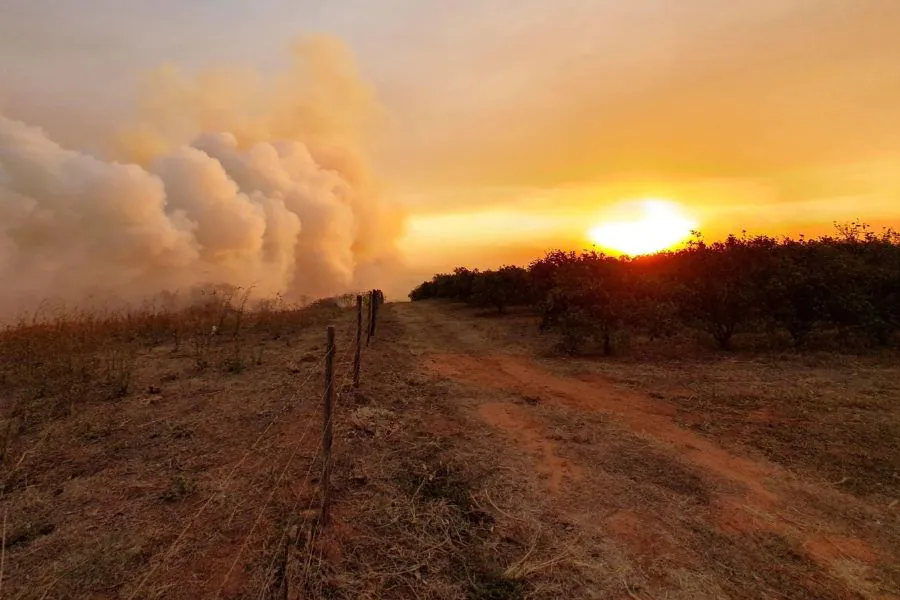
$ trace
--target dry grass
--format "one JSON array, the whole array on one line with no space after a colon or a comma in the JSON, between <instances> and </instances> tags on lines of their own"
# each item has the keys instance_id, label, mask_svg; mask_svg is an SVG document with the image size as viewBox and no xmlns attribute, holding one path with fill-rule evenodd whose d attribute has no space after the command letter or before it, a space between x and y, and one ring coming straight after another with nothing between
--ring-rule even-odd
<instances>
[{"instance_id":1,"label":"dry grass","mask_svg":"<svg viewBox=\"0 0 900 600\"><path fill-rule=\"evenodd\" d=\"M281 524L296 520L292 507L319 502L316 481L321 421L322 362L326 323L338 324L338 378L349 377L350 340L356 328L346 299L292 307L279 299L255 303L242 290L216 290L182 306L171 298L130 311L45 311L7 326L0 335L0 504L8 518L4 547L3 592L10 598L99 597L148 598L194 598L221 589L221 597L240 595L252 585L262 586L269 545Z\"/></svg>"},{"instance_id":2,"label":"dry grass","mask_svg":"<svg viewBox=\"0 0 900 600\"><path fill-rule=\"evenodd\" d=\"M879 598L898 594L900 574L891 564L900 541L896 507L898 367L886 356L684 354L666 357L634 340L630 351L616 358L571 360L551 354L554 340L537 335L533 316L522 313L491 319L448 307L411 311L388 305L380 319L379 334L363 353L363 387L351 390L349 343L356 326L346 298L299 309L276 300L256 306L235 295L187 308L46 318L10 326L0 338L3 356L0 434L4 516L1 591L9 598L374 598L515 600L537 598ZM682 428L750 460L772 461L786 470L770 487L785 501L768 513L745 498L741 484L709 472L664 441L624 426L617 414L585 409L566 400L567 384L598 375L618 388L671 407L671 418ZM338 324L338 401L335 424L334 509L331 527L319 527L321 359L327 322ZM441 376L425 368L425 359L446 348L481 363L496 355L513 356L546 371L546 384L523 391L516 377L483 368L482 380ZM483 407L510 407L517 430L484 420ZM566 467L558 486L550 485L546 465ZM866 546L857 549L834 532L858 537Z\"/></svg>"},{"instance_id":3,"label":"dry grass","mask_svg":"<svg viewBox=\"0 0 900 600\"><path fill-rule=\"evenodd\" d=\"M594 516L560 515L560 500L547 494L543 482L534 476L529 459L504 439L485 433L484 425L455 402L459 390L449 383L421 373L409 332L390 309L383 318L384 333L367 362L370 375L340 428L339 464L336 469L338 517L332 539L303 579L308 597L349 598L483 599L500 600L573 597L619 597L624 581L634 594L641 594L641 570L589 523L616 510L612 504L598 504ZM658 485L682 486L661 454L656 481L645 485L655 491ZM625 472L629 458L623 457L616 468ZM627 492L640 504L641 489ZM656 496L661 503L668 497L665 491ZM599 435L609 429L599 424ZM298 564L305 552L296 553ZM593 492L593 482L584 492Z\"/></svg>"},{"instance_id":4,"label":"dry grass","mask_svg":"<svg viewBox=\"0 0 900 600\"><path fill-rule=\"evenodd\" d=\"M470 418L450 428L463 438L452 454L468 464L495 466L482 484L500 510L481 500L496 521L494 532L512 523L543 532L528 560L553 567L526 574L521 582L528 597L715 598L891 598L900 594L898 497L900 373L895 353L793 353L746 351L724 355L695 346L664 350L639 339L616 357L575 359L554 353L555 338L537 334L535 317L524 312L501 318L483 316L462 307L427 304L406 310L415 328L427 330L421 353L451 377L442 399ZM544 487L548 452L568 465L559 496ZM521 423L478 422L484 406L505 406ZM703 467L713 458L695 461L702 439L725 452L713 472ZM617 415L633 398L653 419L624 421ZM591 410L591 394L614 394L613 412ZM745 488L756 477L762 486L756 497ZM512 553L497 553L517 575ZM740 472L747 464L764 475ZM658 429L663 420L676 429Z\"/></svg>"},{"instance_id":5,"label":"dry grass","mask_svg":"<svg viewBox=\"0 0 900 600\"><path fill-rule=\"evenodd\" d=\"M675 361L614 360L573 367L572 372L584 368L678 406L678 420L685 426L737 448L751 448L788 468L833 484L862 497L880 496L887 501L900 497L900 476L896 473L900 462L900 368L894 354L862 356L825 354L805 355L783 355L728 357L690 357Z\"/></svg>"},{"instance_id":6,"label":"dry grass","mask_svg":"<svg viewBox=\"0 0 900 600\"><path fill-rule=\"evenodd\" d=\"M526 581L533 573L552 571L555 564L532 559L535 545L546 543L537 519L505 521L498 504L513 504L518 483L491 467L491 445L460 437L458 432L466 428L458 412L444 402L446 387L417 373L396 318L388 311L383 318L383 332L367 365L369 374L362 393L357 394L340 431L339 463L336 472L338 515L330 560L317 562L306 587L311 597L346 598L434 598L514 599L532 597L536 589Z\"/></svg>"},{"instance_id":7,"label":"dry grass","mask_svg":"<svg viewBox=\"0 0 900 600\"><path fill-rule=\"evenodd\" d=\"M538 335L535 315L523 310L501 319L487 318L471 309L446 304L441 309L466 322L500 352L543 357L543 364L555 372L575 376L590 372L679 407L678 420L685 426L740 449L752 448L786 467L834 484L859 496L879 495L888 502L900 497L900 354L896 349L798 352L767 348L753 350L754 336L738 337L735 345L746 349L725 353L698 345L694 338L678 337L666 340L632 339L616 356L576 358L560 356L555 335Z\"/></svg>"}]
</instances>

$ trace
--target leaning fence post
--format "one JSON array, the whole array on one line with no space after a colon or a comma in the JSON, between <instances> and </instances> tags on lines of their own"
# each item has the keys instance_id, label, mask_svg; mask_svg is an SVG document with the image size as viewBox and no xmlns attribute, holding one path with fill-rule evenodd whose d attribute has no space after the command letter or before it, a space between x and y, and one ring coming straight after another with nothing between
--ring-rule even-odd
<instances>
[{"instance_id":1,"label":"leaning fence post","mask_svg":"<svg viewBox=\"0 0 900 600\"><path fill-rule=\"evenodd\" d=\"M328 326L325 368L325 387L323 421L323 438L322 442L323 450L322 496L321 517L321 523L326 526L329 522L331 458L333 439L333 409L335 392L334 383L335 326Z\"/></svg>"},{"instance_id":2,"label":"leaning fence post","mask_svg":"<svg viewBox=\"0 0 900 600\"><path fill-rule=\"evenodd\" d=\"M358 388L360 383L361 342L362 332L362 305L363 299L361 295L357 295L356 299L357 321L357 326L355 348L355 353L353 371L353 384L354 388Z\"/></svg>"}]
</instances>

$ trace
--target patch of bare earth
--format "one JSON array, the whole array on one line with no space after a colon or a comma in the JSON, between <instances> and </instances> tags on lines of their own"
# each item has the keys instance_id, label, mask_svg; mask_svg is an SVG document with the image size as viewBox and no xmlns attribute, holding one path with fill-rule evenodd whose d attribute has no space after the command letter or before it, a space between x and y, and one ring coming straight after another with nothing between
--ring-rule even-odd
<instances>
[{"instance_id":1,"label":"patch of bare earth","mask_svg":"<svg viewBox=\"0 0 900 600\"><path fill-rule=\"evenodd\" d=\"M524 408L512 403L489 402L478 406L477 413L488 425L505 431L513 444L517 445L524 452L534 457L538 474L546 480L550 494L558 494L564 481L568 486L577 483L581 478L580 468L558 455L555 442L547 437L540 424L533 419Z\"/></svg>"},{"instance_id":2,"label":"patch of bare earth","mask_svg":"<svg viewBox=\"0 0 900 600\"><path fill-rule=\"evenodd\" d=\"M582 597L591 597L597 585L627 597L897 598L900 537L895 497L898 457L893 440L876 435L897 421L897 397L868 404L864 396L843 401L855 407L854 419L837 426L831 413L848 411L831 403L833 397L847 391L838 374L830 379L836 389L802 387L807 430L791 429L791 420L780 421L777 415L798 410L757 392L744 421L727 401L718 406L706 397L702 412L692 414L692 391L709 380L700 360L686 373L681 364L645 364L638 360L597 361L550 358L521 341L523 316L512 317L507 333L501 320L485 321L452 307L428 303L397 307L420 333L422 366L451 384L450 403L481 421L496 444L494 464L507 465L533 491L541 483L545 497L522 497L516 508L529 514L532 502L539 506L549 497L555 518L578 529L580 536L556 535L568 550L566 562L585 583ZM891 494L863 494L843 480L829 481L835 462L871 466L859 475L871 491L887 490ZM789 398L797 381L822 380L821 365L809 367L794 361L790 378L778 382ZM884 371L873 368L867 381L855 381L853 388L875 388L887 397ZM720 380L716 392L719 398L748 394L744 382ZM732 366L747 378L759 365L748 359ZM821 456L822 439L813 439L821 432L832 441L830 456ZM708 361L715 377L718 360ZM655 377L641 379L648 369ZM832 366L845 360L834 356Z\"/></svg>"}]
</instances>

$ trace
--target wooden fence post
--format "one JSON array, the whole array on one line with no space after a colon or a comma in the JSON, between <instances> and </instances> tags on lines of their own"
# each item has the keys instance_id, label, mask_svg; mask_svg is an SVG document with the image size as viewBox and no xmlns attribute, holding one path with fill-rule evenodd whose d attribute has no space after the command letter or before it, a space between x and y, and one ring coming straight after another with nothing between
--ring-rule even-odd
<instances>
[{"instance_id":1,"label":"wooden fence post","mask_svg":"<svg viewBox=\"0 0 900 600\"><path fill-rule=\"evenodd\" d=\"M357 319L357 326L355 346L355 353L353 371L353 384L354 388L358 388L360 383L361 344L362 330L362 307L363 299L361 295L357 295L356 299Z\"/></svg>"},{"instance_id":2,"label":"wooden fence post","mask_svg":"<svg viewBox=\"0 0 900 600\"><path fill-rule=\"evenodd\" d=\"M372 295L373 310L372 312L371 335L374 337L376 333L377 316L380 305L380 299L379 301L380 294L380 290L373 290Z\"/></svg>"},{"instance_id":3,"label":"wooden fence post","mask_svg":"<svg viewBox=\"0 0 900 600\"><path fill-rule=\"evenodd\" d=\"M374 290L370 290L368 294L368 301L369 299L368 313L367 334L366 345L368 346L373 333L374 314L375 306L375 299Z\"/></svg>"},{"instance_id":4,"label":"wooden fence post","mask_svg":"<svg viewBox=\"0 0 900 600\"><path fill-rule=\"evenodd\" d=\"M331 457L333 441L333 414L335 390L334 383L335 330L334 326L327 326L327 343L325 367L325 387L323 421L323 461L321 523L323 526L328 525L330 517L330 489Z\"/></svg>"}]
</instances>

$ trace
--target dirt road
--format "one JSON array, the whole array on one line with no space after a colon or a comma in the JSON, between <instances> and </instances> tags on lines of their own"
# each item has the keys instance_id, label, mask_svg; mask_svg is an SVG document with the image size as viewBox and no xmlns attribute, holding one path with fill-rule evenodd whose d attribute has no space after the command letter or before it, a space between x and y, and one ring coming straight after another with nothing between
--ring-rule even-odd
<instances>
[{"instance_id":1,"label":"dirt road","mask_svg":"<svg viewBox=\"0 0 900 600\"><path fill-rule=\"evenodd\" d=\"M437 401L444 411L425 419L436 435L460 440L495 474L484 489L498 531L528 528L535 534L529 548L523 548L519 569L505 572L523 579L535 597L551 597L549 580L568 579L567 593L586 598L896 598L896 552L874 534L885 515L853 496L795 474L752 453L739 453L677 423L676 406L614 384L559 358L541 358L517 341L514 325L488 319L478 320L444 304L391 304L384 327L395 329L397 339L411 355L416 373L445 385Z\"/></svg>"}]
</instances>

